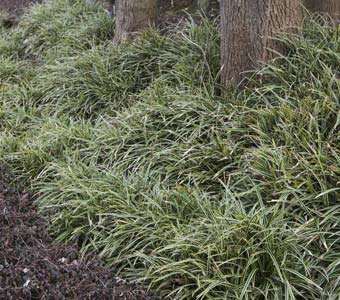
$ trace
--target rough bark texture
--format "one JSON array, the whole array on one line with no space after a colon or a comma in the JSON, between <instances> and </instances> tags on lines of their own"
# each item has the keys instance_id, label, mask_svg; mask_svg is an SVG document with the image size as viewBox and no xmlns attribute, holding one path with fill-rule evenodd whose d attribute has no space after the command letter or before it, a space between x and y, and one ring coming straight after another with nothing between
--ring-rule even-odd
<instances>
[{"instance_id":1,"label":"rough bark texture","mask_svg":"<svg viewBox=\"0 0 340 300\"><path fill-rule=\"evenodd\" d=\"M157 0L116 0L115 6L116 16L116 28L114 40L115 43L118 44L131 36L131 34L142 31L149 25L154 23L156 19L157 13Z\"/></svg>"},{"instance_id":2,"label":"rough bark texture","mask_svg":"<svg viewBox=\"0 0 340 300\"><path fill-rule=\"evenodd\" d=\"M340 24L340 0L306 0L305 3L306 7L312 12L316 12L325 13L332 17L334 21L338 24Z\"/></svg>"},{"instance_id":3,"label":"rough bark texture","mask_svg":"<svg viewBox=\"0 0 340 300\"><path fill-rule=\"evenodd\" d=\"M231 80L237 83L241 81L245 76L244 72L253 69L256 62L261 61L266 61L272 57L272 53L267 50L268 48L283 51L283 45L280 43L270 38L282 31L288 31L302 25L302 8L300 0L221 0L221 27L222 39L221 48L222 70L221 76L223 84L229 84Z\"/></svg>"}]
</instances>

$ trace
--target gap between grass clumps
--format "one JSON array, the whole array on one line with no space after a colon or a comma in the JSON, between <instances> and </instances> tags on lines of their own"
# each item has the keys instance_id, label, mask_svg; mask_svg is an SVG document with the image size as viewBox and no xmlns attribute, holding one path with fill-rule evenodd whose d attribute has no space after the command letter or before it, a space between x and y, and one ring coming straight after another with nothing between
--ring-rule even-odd
<instances>
[{"instance_id":1,"label":"gap between grass clumps","mask_svg":"<svg viewBox=\"0 0 340 300\"><path fill-rule=\"evenodd\" d=\"M242 90L228 92L226 96L220 96L221 87L217 84L219 73L219 33L214 23L203 19L200 25L189 22L184 28L162 35L152 28L134 41L115 48L109 41L112 34L113 22L99 6L79 1L57 0L35 7L25 15L16 28L3 33L0 42L1 69L0 76L0 158L39 195L39 208L52 214L52 231L60 241L77 241L84 251L96 251L109 263L117 266L130 278L143 281L176 299L337 299L339 292L339 195L340 185L339 105L340 83L338 78L340 42L338 30L309 21L300 36L283 38L291 50L288 56L279 58L259 70Z\"/></svg>"}]
</instances>

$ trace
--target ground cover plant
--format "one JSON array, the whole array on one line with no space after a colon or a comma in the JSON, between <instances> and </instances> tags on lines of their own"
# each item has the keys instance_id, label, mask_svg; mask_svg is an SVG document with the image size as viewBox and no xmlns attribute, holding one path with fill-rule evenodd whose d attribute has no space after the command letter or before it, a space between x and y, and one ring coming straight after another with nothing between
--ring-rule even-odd
<instances>
[{"instance_id":1,"label":"ground cover plant","mask_svg":"<svg viewBox=\"0 0 340 300\"><path fill-rule=\"evenodd\" d=\"M187 25L163 34L152 28L134 41L116 47L110 42L114 23L99 6L82 1L57 0L33 7L14 29L2 31L0 43L0 159L39 196L38 203L41 209L51 214L52 231L60 241L77 241L85 252L95 251L133 280L145 281L164 295L179 299L337 299L340 292L339 269L340 124L339 95L340 33L338 29L308 21L301 35L284 38L290 50L288 56L279 57L269 65L262 66L245 86L221 94L219 83L219 35L215 24L207 19L198 24L189 20Z\"/></svg>"}]
</instances>

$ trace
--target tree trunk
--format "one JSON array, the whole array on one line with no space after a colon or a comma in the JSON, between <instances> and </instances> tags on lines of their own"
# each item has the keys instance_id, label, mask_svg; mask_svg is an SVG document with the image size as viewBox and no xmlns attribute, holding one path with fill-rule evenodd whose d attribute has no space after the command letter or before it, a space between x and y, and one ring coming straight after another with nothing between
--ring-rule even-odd
<instances>
[{"instance_id":1,"label":"tree trunk","mask_svg":"<svg viewBox=\"0 0 340 300\"><path fill-rule=\"evenodd\" d=\"M336 24L340 24L340 0L306 0L305 3L306 3L306 7L312 12L316 12L325 13L332 17Z\"/></svg>"},{"instance_id":2,"label":"tree trunk","mask_svg":"<svg viewBox=\"0 0 340 300\"><path fill-rule=\"evenodd\" d=\"M157 14L157 0L116 0L115 6L116 16L116 28L115 32L114 41L117 44L130 37L134 33L143 31L147 26L154 24Z\"/></svg>"},{"instance_id":3,"label":"tree trunk","mask_svg":"<svg viewBox=\"0 0 340 300\"><path fill-rule=\"evenodd\" d=\"M283 44L277 41L272 40L271 37L276 36L279 32L291 30L301 26L303 17L301 4L299 0L221 0L221 32L222 36L221 47L222 71L221 75L223 84L238 83L247 76L243 73L254 69L256 62L261 61L266 62L274 55L266 49L270 48L282 52L284 48Z\"/></svg>"}]
</instances>

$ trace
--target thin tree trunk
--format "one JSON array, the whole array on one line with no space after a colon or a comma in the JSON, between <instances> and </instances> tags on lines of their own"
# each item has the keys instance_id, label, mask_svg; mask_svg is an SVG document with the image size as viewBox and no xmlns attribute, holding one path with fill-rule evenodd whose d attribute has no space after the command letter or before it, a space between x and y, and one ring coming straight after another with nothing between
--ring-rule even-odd
<instances>
[{"instance_id":1,"label":"thin tree trunk","mask_svg":"<svg viewBox=\"0 0 340 300\"><path fill-rule=\"evenodd\" d=\"M154 23L156 19L157 13L157 0L116 0L116 10L116 28L115 32L114 41L117 44L130 37L134 33L143 31L146 27Z\"/></svg>"},{"instance_id":2,"label":"thin tree trunk","mask_svg":"<svg viewBox=\"0 0 340 300\"><path fill-rule=\"evenodd\" d=\"M327 14L332 17L336 24L340 24L340 0L306 0L305 3L307 8L312 12L326 13Z\"/></svg>"},{"instance_id":3,"label":"thin tree trunk","mask_svg":"<svg viewBox=\"0 0 340 300\"><path fill-rule=\"evenodd\" d=\"M280 51L284 50L283 45L279 42L273 40L270 38L276 36L279 32L291 30L302 25L302 8L299 0L221 0L221 31L222 37L221 48L222 70L221 76L222 82L227 85L231 82L239 83L246 76L243 72L252 70L258 61L268 61L273 55L267 50L268 48Z\"/></svg>"}]
</instances>

